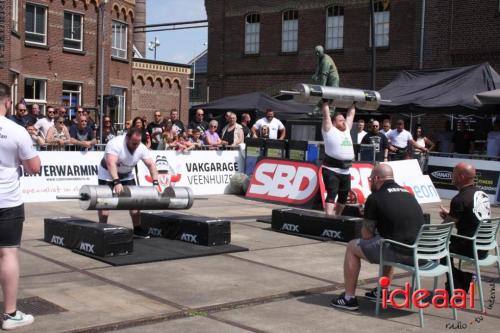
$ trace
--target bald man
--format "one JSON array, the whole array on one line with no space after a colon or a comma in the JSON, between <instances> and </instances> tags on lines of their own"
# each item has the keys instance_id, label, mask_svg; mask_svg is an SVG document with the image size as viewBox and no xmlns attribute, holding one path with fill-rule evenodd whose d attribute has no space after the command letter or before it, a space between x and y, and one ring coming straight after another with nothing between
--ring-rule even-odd
<instances>
[{"instance_id":1,"label":"bald man","mask_svg":"<svg viewBox=\"0 0 500 333\"><path fill-rule=\"evenodd\" d=\"M453 170L452 183L460 191L451 201L449 210L441 206L440 216L443 218L443 223L454 222L457 230L457 234L469 237L473 236L480 221L491 218L491 212L489 196L474 185L474 181L476 176L476 171L473 166L464 162L459 162ZM464 255L470 257L474 257L472 245L469 241L452 236L450 239L450 252ZM464 272L456 268L452 264L454 283L454 287L468 290L472 277L472 273ZM488 251L478 251L478 257L481 259L486 257Z\"/></svg>"},{"instance_id":2,"label":"bald man","mask_svg":"<svg viewBox=\"0 0 500 333\"><path fill-rule=\"evenodd\" d=\"M422 209L413 195L395 182L392 168L386 164L381 164L373 169L369 178L372 194L368 197L365 207L365 218L374 221L374 223L366 222L361 229L362 238L351 240L347 245L344 262L344 273L345 293L331 302L332 306L350 310L358 310L358 305L355 295L355 291L358 279L362 259L374 264L379 264L380 248L380 240L386 238L407 244L413 244L424 221ZM389 247L384 249L384 258L390 261L413 264L412 252L400 247ZM393 271L392 267L384 266L384 275L392 279ZM364 295L369 298L376 299L376 288Z\"/></svg>"}]
</instances>

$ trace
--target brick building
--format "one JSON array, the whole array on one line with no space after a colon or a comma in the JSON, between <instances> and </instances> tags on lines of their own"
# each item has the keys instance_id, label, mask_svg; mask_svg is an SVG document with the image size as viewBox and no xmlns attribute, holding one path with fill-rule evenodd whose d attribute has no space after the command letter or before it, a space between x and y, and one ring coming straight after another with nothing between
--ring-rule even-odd
<instances>
[{"instance_id":1,"label":"brick building","mask_svg":"<svg viewBox=\"0 0 500 333\"><path fill-rule=\"evenodd\" d=\"M146 60L135 60L133 48L136 39L138 52L143 52L145 48L145 35L134 33L134 25L144 25L146 17L145 0L112 0L105 2L101 0L7 0L0 3L0 37L0 80L12 86L12 100L17 102L24 98L28 105L38 103L44 111L47 105L65 105L71 108L80 105L90 109L97 109L99 104L101 73L100 49L104 51L104 85L104 95L117 95L118 105L106 109L117 124L123 124L125 120L146 111L141 103L142 89L149 91L154 87L133 85L134 79L138 77L137 70L141 71ZM170 66L172 71L180 74L170 79L172 86L176 84L180 91L176 93L170 90L157 90L158 96L155 100L163 105L172 105L181 110L181 116L187 119L188 102L181 103L182 96L188 93L181 91L187 87L189 73L183 73L185 66ZM148 75L141 74L145 81L149 75L155 78L164 78L161 65L147 67ZM102 42L100 36L104 36Z\"/></svg>"},{"instance_id":2,"label":"brick building","mask_svg":"<svg viewBox=\"0 0 500 333\"><path fill-rule=\"evenodd\" d=\"M310 82L316 61L313 51L316 45L322 44L335 61L340 72L340 84L345 87L371 88L371 56L369 0L271 0L267 1L227 0L205 0L209 26L208 41L208 81L212 99L260 90L275 96L281 89L287 89L299 82ZM422 13L422 3L426 2L422 60L423 68L439 68L468 65L488 61L496 70L500 71L500 25L499 2L495 0L454 1L450 0L384 0L375 2L377 69L376 89L380 89L392 80L399 71L405 69L418 69L420 64Z\"/></svg>"},{"instance_id":3,"label":"brick building","mask_svg":"<svg viewBox=\"0 0 500 333\"><path fill-rule=\"evenodd\" d=\"M210 98L209 93L207 78L207 67L208 59L207 50L205 50L199 54L188 63L191 68L190 105L193 106L200 104L208 103Z\"/></svg>"}]
</instances>

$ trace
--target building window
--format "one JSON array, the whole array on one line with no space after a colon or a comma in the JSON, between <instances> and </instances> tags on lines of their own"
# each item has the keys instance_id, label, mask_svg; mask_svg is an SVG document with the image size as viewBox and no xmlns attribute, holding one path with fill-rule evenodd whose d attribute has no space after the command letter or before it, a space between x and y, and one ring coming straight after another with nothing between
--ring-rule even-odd
<instances>
[{"instance_id":1,"label":"building window","mask_svg":"<svg viewBox=\"0 0 500 333\"><path fill-rule=\"evenodd\" d=\"M327 8L326 27L326 49L343 49L343 39L344 17L344 6L331 6Z\"/></svg>"},{"instance_id":2,"label":"building window","mask_svg":"<svg viewBox=\"0 0 500 333\"><path fill-rule=\"evenodd\" d=\"M374 7L375 29L375 47L385 47L389 46L389 39L390 17L390 1L386 0L375 2ZM370 40L369 44L371 48L371 23L370 26Z\"/></svg>"},{"instance_id":3,"label":"building window","mask_svg":"<svg viewBox=\"0 0 500 333\"><path fill-rule=\"evenodd\" d=\"M11 102L12 100L10 111L11 114L15 114L15 105L17 104L18 100L18 90L19 78L19 74L15 73L14 74L14 78L13 83L11 87Z\"/></svg>"},{"instance_id":4,"label":"building window","mask_svg":"<svg viewBox=\"0 0 500 333\"><path fill-rule=\"evenodd\" d=\"M247 14L245 22L245 54L259 54L260 38L260 14Z\"/></svg>"},{"instance_id":5,"label":"building window","mask_svg":"<svg viewBox=\"0 0 500 333\"><path fill-rule=\"evenodd\" d=\"M41 111L45 110L46 100L46 85L47 81L42 79L29 78L25 78L24 83L24 99L27 104L39 104Z\"/></svg>"},{"instance_id":6,"label":"building window","mask_svg":"<svg viewBox=\"0 0 500 333\"><path fill-rule=\"evenodd\" d=\"M112 26L112 56L118 58L127 59L127 31L128 29L126 24L117 21L113 21Z\"/></svg>"},{"instance_id":7,"label":"building window","mask_svg":"<svg viewBox=\"0 0 500 333\"><path fill-rule=\"evenodd\" d=\"M282 52L296 52L298 47L298 10L289 10L284 12L283 11L282 20Z\"/></svg>"},{"instance_id":8,"label":"building window","mask_svg":"<svg viewBox=\"0 0 500 333\"><path fill-rule=\"evenodd\" d=\"M114 122L119 124L123 124L125 123L126 101L126 92L127 92L125 88L117 87L111 87L111 95L115 95L118 99L118 103L116 107L108 109L111 117Z\"/></svg>"},{"instance_id":9,"label":"building window","mask_svg":"<svg viewBox=\"0 0 500 333\"><path fill-rule=\"evenodd\" d=\"M26 42L47 45L47 8L43 6L36 5L27 3L26 6L25 38Z\"/></svg>"},{"instance_id":10,"label":"building window","mask_svg":"<svg viewBox=\"0 0 500 333\"><path fill-rule=\"evenodd\" d=\"M64 12L64 48L76 50L83 50L83 16L79 14L68 12Z\"/></svg>"},{"instance_id":11,"label":"building window","mask_svg":"<svg viewBox=\"0 0 500 333\"><path fill-rule=\"evenodd\" d=\"M12 0L12 28L14 31L18 31L19 29L19 20L18 9L19 3L18 5L18 0Z\"/></svg>"},{"instance_id":12,"label":"building window","mask_svg":"<svg viewBox=\"0 0 500 333\"><path fill-rule=\"evenodd\" d=\"M81 106L82 104L81 98L82 94L82 85L78 83L64 82L63 81L62 100L62 104L67 110L70 117L75 114L77 106Z\"/></svg>"}]
</instances>

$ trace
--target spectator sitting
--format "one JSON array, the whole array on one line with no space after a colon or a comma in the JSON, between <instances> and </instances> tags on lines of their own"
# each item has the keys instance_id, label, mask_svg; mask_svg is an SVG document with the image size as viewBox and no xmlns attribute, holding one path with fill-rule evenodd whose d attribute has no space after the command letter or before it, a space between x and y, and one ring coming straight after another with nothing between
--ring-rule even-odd
<instances>
[{"instance_id":1,"label":"spectator sitting","mask_svg":"<svg viewBox=\"0 0 500 333\"><path fill-rule=\"evenodd\" d=\"M202 146L203 144L203 142L201 138L201 131L198 129L192 129L192 134L189 140L193 145L193 148L198 148Z\"/></svg>"},{"instance_id":2,"label":"spectator sitting","mask_svg":"<svg viewBox=\"0 0 500 333\"><path fill-rule=\"evenodd\" d=\"M56 118L53 127L49 128L46 139L46 143L51 145L58 146L63 146L67 144L71 143L71 138L69 132L67 128L64 124L65 118L61 116Z\"/></svg>"},{"instance_id":3,"label":"spectator sitting","mask_svg":"<svg viewBox=\"0 0 500 333\"><path fill-rule=\"evenodd\" d=\"M116 130L113 125L110 116L104 116L103 119L103 127L102 134L103 140L101 140L101 143L106 143L112 139L117 136ZM99 127L95 130L100 133L100 131Z\"/></svg>"},{"instance_id":4,"label":"spectator sitting","mask_svg":"<svg viewBox=\"0 0 500 333\"><path fill-rule=\"evenodd\" d=\"M267 125L269 128L269 139L275 139L284 140L286 135L286 130L284 126L280 120L274 117L274 112L269 109L266 112L266 116L258 120L253 126L251 130L252 131L253 137L257 137L257 132L263 125ZM279 132L279 137L277 136Z\"/></svg>"},{"instance_id":5,"label":"spectator sitting","mask_svg":"<svg viewBox=\"0 0 500 333\"><path fill-rule=\"evenodd\" d=\"M141 129L142 133L142 137L141 142L146 145L146 147L150 149L151 147L151 140L149 134L150 133L147 133L145 125L143 118L139 117L135 117L132 122L132 125L133 127Z\"/></svg>"},{"instance_id":6,"label":"spectator sitting","mask_svg":"<svg viewBox=\"0 0 500 333\"><path fill-rule=\"evenodd\" d=\"M493 130L488 133L487 140L487 156L495 157L499 157L500 155L500 117L497 116L497 117L494 123L494 127Z\"/></svg>"},{"instance_id":7,"label":"spectator sitting","mask_svg":"<svg viewBox=\"0 0 500 333\"><path fill-rule=\"evenodd\" d=\"M231 112L228 118L228 124L223 128L222 133L222 145L236 146L243 143L244 137L242 126L236 122L237 118L235 113Z\"/></svg>"},{"instance_id":8,"label":"spectator sitting","mask_svg":"<svg viewBox=\"0 0 500 333\"><path fill-rule=\"evenodd\" d=\"M34 124L31 123L26 126L26 129L30 136L32 140L34 145L44 145L45 143L45 142L44 138L40 135L38 130L35 128Z\"/></svg>"},{"instance_id":9,"label":"spectator sitting","mask_svg":"<svg viewBox=\"0 0 500 333\"><path fill-rule=\"evenodd\" d=\"M89 125L88 127L87 116L80 116L78 125L72 125L69 131L71 138L71 143L76 145L82 147L82 150L87 150L92 148L96 144L96 140L93 134L93 131Z\"/></svg>"},{"instance_id":10,"label":"spectator sitting","mask_svg":"<svg viewBox=\"0 0 500 333\"><path fill-rule=\"evenodd\" d=\"M204 140L205 144L213 147L218 146L222 143L222 141L219 136L217 132L218 122L215 120L211 120L209 124L209 129L205 131Z\"/></svg>"},{"instance_id":11,"label":"spectator sitting","mask_svg":"<svg viewBox=\"0 0 500 333\"><path fill-rule=\"evenodd\" d=\"M46 112L46 117L37 120L34 126L40 133L42 137L46 139L49 128L53 127L54 125L54 120L57 115L54 107L50 106L48 106Z\"/></svg>"},{"instance_id":12,"label":"spectator sitting","mask_svg":"<svg viewBox=\"0 0 500 333\"><path fill-rule=\"evenodd\" d=\"M172 122L172 127L176 132L178 135L186 131L185 130L183 123L179 120L179 115L178 110L174 109L173 108L170 112L170 119Z\"/></svg>"},{"instance_id":13,"label":"spectator sitting","mask_svg":"<svg viewBox=\"0 0 500 333\"><path fill-rule=\"evenodd\" d=\"M188 125L188 129L187 132L189 136L191 136L193 132L194 129L196 129L201 133L205 132L208 128L208 124L209 123L204 120L204 111L201 109L197 109L195 115L195 120L190 122Z\"/></svg>"},{"instance_id":14,"label":"spectator sitting","mask_svg":"<svg viewBox=\"0 0 500 333\"><path fill-rule=\"evenodd\" d=\"M19 102L19 103L16 104L16 114L7 116L7 120L8 119L25 128L29 121L29 119L27 116L27 109L25 104Z\"/></svg>"}]
</instances>

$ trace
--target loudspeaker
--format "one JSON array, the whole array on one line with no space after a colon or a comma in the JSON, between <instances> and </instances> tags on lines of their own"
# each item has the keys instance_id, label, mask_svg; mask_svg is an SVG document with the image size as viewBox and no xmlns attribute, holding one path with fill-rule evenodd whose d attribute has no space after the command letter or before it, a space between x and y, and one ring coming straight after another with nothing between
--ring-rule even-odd
<instances>
[{"instance_id":1,"label":"loudspeaker","mask_svg":"<svg viewBox=\"0 0 500 333\"><path fill-rule=\"evenodd\" d=\"M74 250L84 252L103 257L119 255L125 255L133 252L133 234L132 230L124 227L114 225L97 223L90 224L73 224L71 227L71 232L75 243Z\"/></svg>"},{"instance_id":2,"label":"loudspeaker","mask_svg":"<svg viewBox=\"0 0 500 333\"><path fill-rule=\"evenodd\" d=\"M229 244L231 240L231 234L230 221L221 219L216 219L209 217L172 213L168 212L141 212L141 226L146 229L151 236L156 237L162 237L180 240L200 245L209 246L213 246Z\"/></svg>"},{"instance_id":3,"label":"loudspeaker","mask_svg":"<svg viewBox=\"0 0 500 333\"><path fill-rule=\"evenodd\" d=\"M361 237L361 229L364 219L359 217L339 216L329 216L322 212L301 209L289 208L275 209L272 212L272 220L271 224L273 229L286 232L329 238L338 241L347 242L353 239Z\"/></svg>"},{"instance_id":4,"label":"loudspeaker","mask_svg":"<svg viewBox=\"0 0 500 333\"><path fill-rule=\"evenodd\" d=\"M96 223L90 220L73 217L57 217L53 218L44 218L44 241L60 246L71 249L76 246L74 237L71 231L72 226L76 224L84 225L87 224L94 224Z\"/></svg>"}]
</instances>

